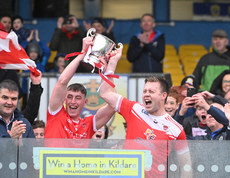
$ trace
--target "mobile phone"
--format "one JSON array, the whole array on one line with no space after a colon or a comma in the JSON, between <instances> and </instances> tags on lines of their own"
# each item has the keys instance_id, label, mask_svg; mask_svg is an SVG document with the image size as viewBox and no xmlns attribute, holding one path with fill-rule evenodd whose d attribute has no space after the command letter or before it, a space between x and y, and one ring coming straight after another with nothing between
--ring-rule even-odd
<instances>
[{"instance_id":1,"label":"mobile phone","mask_svg":"<svg viewBox=\"0 0 230 178\"><path fill-rule=\"evenodd\" d=\"M195 94L197 93L196 89L194 88L187 88L187 97L191 97Z\"/></svg>"}]
</instances>

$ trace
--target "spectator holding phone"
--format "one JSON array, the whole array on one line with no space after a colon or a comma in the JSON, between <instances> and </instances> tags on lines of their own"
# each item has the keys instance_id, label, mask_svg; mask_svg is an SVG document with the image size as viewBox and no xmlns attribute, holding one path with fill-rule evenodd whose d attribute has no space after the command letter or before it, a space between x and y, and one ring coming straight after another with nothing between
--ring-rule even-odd
<instances>
[{"instance_id":1,"label":"spectator holding phone","mask_svg":"<svg viewBox=\"0 0 230 178\"><path fill-rule=\"evenodd\" d=\"M227 101L223 98L210 93L211 92L205 91L204 92L195 94L191 98L193 99L194 105L194 106L196 110L194 115L188 117L180 116L177 119L179 123L181 123L184 128L187 138L188 139L204 140L217 139L217 135L214 139L212 132L219 130L215 128L222 128L223 126L227 126L229 123L223 111L223 106ZM212 120L213 117L217 122L217 123ZM211 105L209 103L215 103ZM226 130L226 127L222 129ZM211 121L208 123L206 122Z\"/></svg>"},{"instance_id":2,"label":"spectator holding phone","mask_svg":"<svg viewBox=\"0 0 230 178\"><path fill-rule=\"evenodd\" d=\"M57 22L57 26L52 37L50 44L50 49L59 53L63 53L67 54L75 52L81 52L82 46L82 40L85 36L85 32L83 28L79 25L77 20L75 16L73 15L68 15L64 18L65 17L59 17ZM86 72L89 71L85 69L81 63L77 70L77 72ZM71 62L73 58L70 58L69 62Z\"/></svg>"},{"instance_id":3,"label":"spectator holding phone","mask_svg":"<svg viewBox=\"0 0 230 178\"><path fill-rule=\"evenodd\" d=\"M180 104L177 112L174 119L176 120L181 116L187 117L193 115L195 112L195 108L193 107L194 103L194 99L192 97L193 94L197 93L197 89L198 87L196 83L195 77L192 75L187 75L181 82L181 86L177 87L171 87L179 92L179 102L181 102L181 104Z\"/></svg>"},{"instance_id":4,"label":"spectator holding phone","mask_svg":"<svg viewBox=\"0 0 230 178\"><path fill-rule=\"evenodd\" d=\"M51 50L54 50L58 52L59 53L64 53L66 54L74 52L81 52L81 42L85 35L85 32L81 26L79 25L77 20L75 16L71 15L67 15L65 18L61 17L59 17L57 22L57 26L55 30L51 40L50 45Z\"/></svg>"}]
</instances>

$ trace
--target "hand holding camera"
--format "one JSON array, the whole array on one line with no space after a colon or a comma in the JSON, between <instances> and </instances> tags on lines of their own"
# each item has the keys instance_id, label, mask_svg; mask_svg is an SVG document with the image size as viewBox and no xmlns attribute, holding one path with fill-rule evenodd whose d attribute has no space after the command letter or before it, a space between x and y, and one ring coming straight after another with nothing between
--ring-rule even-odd
<instances>
[{"instance_id":1,"label":"hand holding camera","mask_svg":"<svg viewBox=\"0 0 230 178\"><path fill-rule=\"evenodd\" d=\"M181 116L185 115L188 109L188 108L192 108L194 106L195 100L191 97L185 97L183 101L182 102L181 108L179 112L180 117Z\"/></svg>"},{"instance_id":2,"label":"hand holding camera","mask_svg":"<svg viewBox=\"0 0 230 178\"><path fill-rule=\"evenodd\" d=\"M57 28L61 29L64 22L64 17L59 17L57 23Z\"/></svg>"},{"instance_id":3,"label":"hand holding camera","mask_svg":"<svg viewBox=\"0 0 230 178\"><path fill-rule=\"evenodd\" d=\"M68 25L74 28L78 28L79 26L78 22L75 16L71 15L67 15L64 19L62 23L62 25ZM60 24L62 20L63 19L60 19Z\"/></svg>"}]
</instances>

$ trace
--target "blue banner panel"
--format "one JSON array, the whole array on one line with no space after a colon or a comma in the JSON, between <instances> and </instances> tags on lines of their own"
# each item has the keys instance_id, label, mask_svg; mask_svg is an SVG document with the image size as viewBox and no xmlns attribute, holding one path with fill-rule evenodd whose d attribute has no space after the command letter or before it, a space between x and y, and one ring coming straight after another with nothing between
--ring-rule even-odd
<instances>
[{"instance_id":1,"label":"blue banner panel","mask_svg":"<svg viewBox=\"0 0 230 178\"><path fill-rule=\"evenodd\" d=\"M203 16L215 18L218 17L222 17L229 18L230 14L230 3L193 3L193 15L197 17L198 16Z\"/></svg>"}]
</instances>

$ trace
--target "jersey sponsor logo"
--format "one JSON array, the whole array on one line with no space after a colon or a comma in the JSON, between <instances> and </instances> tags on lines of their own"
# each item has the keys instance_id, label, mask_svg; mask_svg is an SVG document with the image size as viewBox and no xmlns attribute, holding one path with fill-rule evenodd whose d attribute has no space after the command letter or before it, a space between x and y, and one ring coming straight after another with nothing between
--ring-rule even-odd
<instances>
[{"instance_id":1,"label":"jersey sponsor logo","mask_svg":"<svg viewBox=\"0 0 230 178\"><path fill-rule=\"evenodd\" d=\"M169 131L169 126L165 125L163 125L163 129L165 132Z\"/></svg>"},{"instance_id":2,"label":"jersey sponsor logo","mask_svg":"<svg viewBox=\"0 0 230 178\"><path fill-rule=\"evenodd\" d=\"M148 116L149 116L148 112L144 109L142 109L141 112Z\"/></svg>"},{"instance_id":3,"label":"jersey sponsor logo","mask_svg":"<svg viewBox=\"0 0 230 178\"><path fill-rule=\"evenodd\" d=\"M99 97L99 92L97 92L98 87L99 89L100 84L99 82L98 84L96 79L91 79L90 82L82 84L86 87L87 93L87 97L88 101L85 107L85 109L92 110L97 110L103 106L105 105L105 103L102 99L102 98Z\"/></svg>"},{"instance_id":4,"label":"jersey sponsor logo","mask_svg":"<svg viewBox=\"0 0 230 178\"><path fill-rule=\"evenodd\" d=\"M149 140L154 140L156 137L157 136L153 133L154 131L150 129L147 129L144 134L146 135L146 139Z\"/></svg>"}]
</instances>

